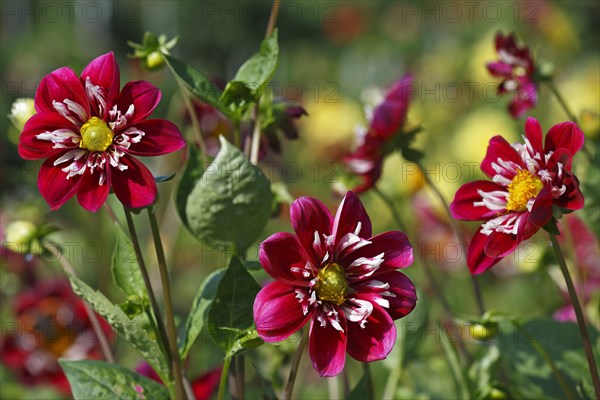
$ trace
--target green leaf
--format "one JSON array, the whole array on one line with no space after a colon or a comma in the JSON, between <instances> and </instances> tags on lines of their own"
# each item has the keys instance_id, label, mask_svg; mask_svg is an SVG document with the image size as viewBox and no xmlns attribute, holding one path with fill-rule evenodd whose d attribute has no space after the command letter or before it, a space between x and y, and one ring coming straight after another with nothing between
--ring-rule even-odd
<instances>
[{"instance_id":1,"label":"green leaf","mask_svg":"<svg viewBox=\"0 0 600 400\"><path fill-rule=\"evenodd\" d=\"M185 325L180 334L179 347L179 351L182 359L186 358L188 353L204 326L205 322L208 318L208 312L209 308L216 296L218 286L225 273L226 269L220 269L210 274L203 282L197 292L192 304L192 306Z\"/></svg>"},{"instance_id":2,"label":"green leaf","mask_svg":"<svg viewBox=\"0 0 600 400\"><path fill-rule=\"evenodd\" d=\"M247 260L243 262L244 267L248 270L251 271L259 271L263 269L263 268L259 261L249 260Z\"/></svg>"},{"instance_id":3,"label":"green leaf","mask_svg":"<svg viewBox=\"0 0 600 400\"><path fill-rule=\"evenodd\" d=\"M208 332L216 343L226 352L228 358L236 348L243 348L248 339L256 339L252 335L254 330L253 309L253 304L260 287L244 267L238 258L234 256L219 284L215 298L208 312Z\"/></svg>"},{"instance_id":4,"label":"green leaf","mask_svg":"<svg viewBox=\"0 0 600 400\"><path fill-rule=\"evenodd\" d=\"M347 394L346 400L360 400L367 399L371 397L368 387L368 378L365 373L360 380L352 390Z\"/></svg>"},{"instance_id":5,"label":"green leaf","mask_svg":"<svg viewBox=\"0 0 600 400\"><path fill-rule=\"evenodd\" d=\"M558 399L567 397L565 391L574 396L578 386L582 385L585 395L590 398L594 398L593 389L581 338L576 324L559 322L548 319L534 319L516 328L514 324L502 324L502 333L498 338L498 344L501 354L500 360L503 365L510 390L519 393L511 393L512 397L533 398L545 398ZM600 334L590 327L589 331L591 342L597 358L600 350Z\"/></svg>"},{"instance_id":6,"label":"green leaf","mask_svg":"<svg viewBox=\"0 0 600 400\"><path fill-rule=\"evenodd\" d=\"M493 345L486 351L480 359L475 360L469 369L468 374L471 390L474 400L481 400L489 398L490 394L494 389L494 376L500 357L500 353L497 346Z\"/></svg>"},{"instance_id":7,"label":"green leaf","mask_svg":"<svg viewBox=\"0 0 600 400\"><path fill-rule=\"evenodd\" d=\"M101 293L93 289L84 282L67 271L65 271L70 281L74 292L83 299L88 302L93 309L104 318L121 337L124 340L137 350L155 370L164 381L168 380L168 368L165 360L156 342L149 337L147 333L135 320L131 320L123 311L120 307L115 305Z\"/></svg>"},{"instance_id":8,"label":"green leaf","mask_svg":"<svg viewBox=\"0 0 600 400\"><path fill-rule=\"evenodd\" d=\"M227 83L227 84L220 98L220 100L224 105L228 106L233 105L236 107L242 107L256 101L256 97L252 90L243 82L234 80Z\"/></svg>"},{"instance_id":9,"label":"green leaf","mask_svg":"<svg viewBox=\"0 0 600 400\"><path fill-rule=\"evenodd\" d=\"M190 230L199 240L211 245L235 245L235 250L241 252L256 239L263 229L270 215L273 198L269 181L259 168L250 163L248 159L222 136L220 136L221 148L212 164L208 167L187 198L185 213Z\"/></svg>"},{"instance_id":10,"label":"green leaf","mask_svg":"<svg viewBox=\"0 0 600 400\"><path fill-rule=\"evenodd\" d=\"M252 329L247 331L241 336L237 338L231 347L226 353L225 357L230 358L243 352L248 349L258 347L264 343L262 339L258 337L257 329Z\"/></svg>"},{"instance_id":11,"label":"green leaf","mask_svg":"<svg viewBox=\"0 0 600 400\"><path fill-rule=\"evenodd\" d=\"M126 233L122 229L119 224L115 223L115 229L116 233L115 244L112 257L111 270L114 282L127 296L135 296L140 299L147 299L147 293L134 250L133 245Z\"/></svg>"},{"instance_id":12,"label":"green leaf","mask_svg":"<svg viewBox=\"0 0 600 400\"><path fill-rule=\"evenodd\" d=\"M191 231L188 224L187 215L185 211L188 198L193 189L201 178L204 171L204 167L202 159L196 146L190 145L188 147L187 162L184 170L175 192L175 204L177 212L182 223L187 229Z\"/></svg>"},{"instance_id":13,"label":"green leaf","mask_svg":"<svg viewBox=\"0 0 600 400\"><path fill-rule=\"evenodd\" d=\"M184 85L190 92L193 95L204 102L214 107L227 116L231 116L229 109L223 106L219 99L221 95L221 90L217 87L205 76L191 66L176 58L167 54L163 54L168 66L172 72L178 79L182 81Z\"/></svg>"},{"instance_id":14,"label":"green leaf","mask_svg":"<svg viewBox=\"0 0 600 400\"><path fill-rule=\"evenodd\" d=\"M131 371L121 366L100 361L83 360L75 361L61 359L59 362L69 382L73 396L76 400L101 399L129 399L133 400L148 399L169 399L169 394L166 387L152 380Z\"/></svg>"},{"instance_id":15,"label":"green leaf","mask_svg":"<svg viewBox=\"0 0 600 400\"><path fill-rule=\"evenodd\" d=\"M173 174L167 175L155 176L154 179L156 183L160 183L169 181L174 178L176 174L175 173L171 173Z\"/></svg>"},{"instance_id":16,"label":"green leaf","mask_svg":"<svg viewBox=\"0 0 600 400\"><path fill-rule=\"evenodd\" d=\"M243 82L255 97L259 97L265 85L269 82L276 70L278 63L279 54L278 39L278 33L276 29L271 35L263 40L260 47L260 51L248 59L238 70L233 80Z\"/></svg>"}]
</instances>

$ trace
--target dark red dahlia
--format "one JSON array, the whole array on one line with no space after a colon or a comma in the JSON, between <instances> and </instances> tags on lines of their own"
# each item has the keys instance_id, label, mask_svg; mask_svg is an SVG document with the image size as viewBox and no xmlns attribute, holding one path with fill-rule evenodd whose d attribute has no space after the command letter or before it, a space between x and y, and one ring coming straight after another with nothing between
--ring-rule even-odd
<instances>
[{"instance_id":1,"label":"dark red dahlia","mask_svg":"<svg viewBox=\"0 0 600 400\"><path fill-rule=\"evenodd\" d=\"M152 173L133 156L156 156L166 154L184 147L185 143L177 127L171 122L161 119L147 119L159 102L161 95L160 90L144 80L129 82L120 91L120 72L112 52L95 59L85 68L79 78L69 67L60 68L43 78L37 90L35 100L36 113L26 124L19 140L19 155L26 159L45 159L38 176L38 186L42 195L53 210L59 208L76 193L80 205L89 211L97 211L106 200L111 188L122 203L129 208L139 208L149 206L156 201L157 190Z\"/></svg>"},{"instance_id":2,"label":"dark red dahlia","mask_svg":"<svg viewBox=\"0 0 600 400\"><path fill-rule=\"evenodd\" d=\"M370 220L361 202L352 192L348 192L339 207L335 219L319 200L307 197L298 198L291 206L291 219L296 234L284 232L276 233L263 242L260 247L259 259L266 272L275 279L258 293L254 305L254 317L258 335L267 342L278 342L286 339L310 321L309 352L314 367L321 376L335 376L344 368L346 351L355 359L367 362L384 359L392 349L396 339L396 329L393 321L410 313L415 307L417 298L415 289L409 278L396 269L407 267L413 260L412 248L405 234L396 230L372 236Z\"/></svg>"},{"instance_id":3,"label":"dark red dahlia","mask_svg":"<svg viewBox=\"0 0 600 400\"><path fill-rule=\"evenodd\" d=\"M583 208L584 200L578 181L571 171L573 156L583 147L584 135L574 122L566 122L553 126L549 131L544 141L541 127L537 120L528 117L525 126L525 144L515 143L511 145L501 136L496 136L491 139L486 156L481 165L481 169L492 181L476 181L465 184L458 190L450 207L454 218L466 220L484 220L485 222L473 238L468 250L467 262L472 274L478 274L490 268L507 255L514 251L520 242L529 238L552 219L554 206L568 210L577 210Z\"/></svg>"}]
</instances>

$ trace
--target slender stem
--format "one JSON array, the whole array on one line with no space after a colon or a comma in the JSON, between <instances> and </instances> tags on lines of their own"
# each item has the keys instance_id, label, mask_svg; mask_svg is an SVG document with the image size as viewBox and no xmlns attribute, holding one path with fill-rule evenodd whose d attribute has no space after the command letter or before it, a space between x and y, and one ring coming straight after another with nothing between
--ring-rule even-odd
<instances>
[{"instance_id":1,"label":"slender stem","mask_svg":"<svg viewBox=\"0 0 600 400\"><path fill-rule=\"evenodd\" d=\"M364 374L366 378L367 388L367 398L370 400L374 400L375 396L374 391L374 387L370 370L370 367L368 362L363 362L362 364L363 366Z\"/></svg>"},{"instance_id":2,"label":"slender stem","mask_svg":"<svg viewBox=\"0 0 600 400\"><path fill-rule=\"evenodd\" d=\"M260 125L261 121L260 120L259 103L260 99L258 99L253 111L254 117L254 126L251 145L250 160L255 166L258 162L258 158L260 145L260 140L261 132Z\"/></svg>"},{"instance_id":3,"label":"slender stem","mask_svg":"<svg viewBox=\"0 0 600 400\"><path fill-rule=\"evenodd\" d=\"M141 274L144 281L156 323L157 328L157 332L161 340L163 349L168 350L168 341L165 327L161 311L153 291L151 282L141 249L131 213L125 206L124 208L124 212L134 250ZM169 365L169 368L171 364L171 358L169 350L164 352Z\"/></svg>"},{"instance_id":4,"label":"slender stem","mask_svg":"<svg viewBox=\"0 0 600 400\"><path fill-rule=\"evenodd\" d=\"M552 80L547 80L546 83L552 92L571 121L572 121L577 124L578 124L578 119L570 109L563 98L558 89Z\"/></svg>"},{"instance_id":5,"label":"slender stem","mask_svg":"<svg viewBox=\"0 0 600 400\"><path fill-rule=\"evenodd\" d=\"M567 286L570 299L575 312L578 326L581 334L594 388L596 397L600 399L600 378L598 374L598 370L592 348L585 320L578 297L563 254L555 234L549 234L552 245Z\"/></svg>"},{"instance_id":6,"label":"slender stem","mask_svg":"<svg viewBox=\"0 0 600 400\"><path fill-rule=\"evenodd\" d=\"M245 397L245 389L244 385L245 381L245 360L244 355L239 355L234 358L232 366L233 368L233 373L230 381L230 385L232 385L232 393L231 398L238 400L243 400Z\"/></svg>"},{"instance_id":7,"label":"slender stem","mask_svg":"<svg viewBox=\"0 0 600 400\"><path fill-rule=\"evenodd\" d=\"M449 205L439 189L431 179L427 171L420 168L427 184L442 204L451 226L451 228L462 249L465 259L467 256L467 248L463 237L457 224L450 211ZM475 275L470 275L474 293L479 312L482 316L485 312L485 307L479 284Z\"/></svg>"},{"instance_id":8,"label":"slender stem","mask_svg":"<svg viewBox=\"0 0 600 400\"><path fill-rule=\"evenodd\" d=\"M165 308L165 313L167 328L167 335L168 343L171 355L171 361L173 377L175 384L175 390L178 399L185 399L186 397L183 382L183 376L177 341L178 334L176 330L172 302L170 280L163 247L160 235L157 219L151 205L147 210L154 242L160 273L163 290L163 297Z\"/></svg>"},{"instance_id":9,"label":"slender stem","mask_svg":"<svg viewBox=\"0 0 600 400\"><path fill-rule=\"evenodd\" d=\"M95 312L94 312L89 304L85 301L83 301L84 308L96 335L106 362L112 363L116 362L112 354L108 339L107 339ZM64 270L73 276L77 276L75 270L59 249L52 244L45 241L42 243L43 247L53 255L59 262Z\"/></svg>"},{"instance_id":10,"label":"slender stem","mask_svg":"<svg viewBox=\"0 0 600 400\"><path fill-rule=\"evenodd\" d=\"M175 76L177 82L181 92L186 108L191 120L193 129L199 146L201 151L201 155L204 165L208 165L208 156L207 149L200 123L199 124L198 118L189 93L179 77Z\"/></svg>"},{"instance_id":11,"label":"slender stem","mask_svg":"<svg viewBox=\"0 0 600 400\"><path fill-rule=\"evenodd\" d=\"M298 370L300 361L305 348L308 342L308 329L305 329L302 336L292 360L290 371L284 394L284 400L288 400L291 399Z\"/></svg>"},{"instance_id":12,"label":"slender stem","mask_svg":"<svg viewBox=\"0 0 600 400\"><path fill-rule=\"evenodd\" d=\"M270 36L273 32L275 28L277 20L277 18L280 6L280 0L274 0L272 6L269 21L266 32L265 37L266 37Z\"/></svg>"},{"instance_id":13,"label":"slender stem","mask_svg":"<svg viewBox=\"0 0 600 400\"><path fill-rule=\"evenodd\" d=\"M221 374L218 392L217 399L219 400L223 400L225 392L228 374L232 358L230 357L225 359Z\"/></svg>"}]
</instances>

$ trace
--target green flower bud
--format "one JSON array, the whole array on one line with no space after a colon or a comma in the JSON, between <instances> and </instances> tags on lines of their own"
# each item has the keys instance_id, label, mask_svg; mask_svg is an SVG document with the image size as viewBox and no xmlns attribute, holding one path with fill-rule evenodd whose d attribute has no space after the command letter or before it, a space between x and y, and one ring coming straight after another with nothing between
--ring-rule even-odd
<instances>
[{"instance_id":1,"label":"green flower bud","mask_svg":"<svg viewBox=\"0 0 600 400\"><path fill-rule=\"evenodd\" d=\"M469 326L470 337L476 340L481 341L488 341L494 339L498 334L498 329L496 323L488 323L482 324L478 323L474 323Z\"/></svg>"},{"instance_id":2,"label":"green flower bud","mask_svg":"<svg viewBox=\"0 0 600 400\"><path fill-rule=\"evenodd\" d=\"M154 51L150 53L144 58L144 67L151 71L155 71L160 69L164 67L165 63L165 61L163 55L158 51Z\"/></svg>"},{"instance_id":3,"label":"green flower bud","mask_svg":"<svg viewBox=\"0 0 600 400\"><path fill-rule=\"evenodd\" d=\"M32 243L36 238L38 231L37 227L32 223L28 221L16 221L8 224L6 227L4 245L9 247L12 251L23 254L29 253L32 246Z\"/></svg>"},{"instance_id":4,"label":"green flower bud","mask_svg":"<svg viewBox=\"0 0 600 400\"><path fill-rule=\"evenodd\" d=\"M20 131L22 131L26 122L36 113L34 105L34 99L30 98L19 98L14 101L12 105L11 112L8 116L9 119L16 128Z\"/></svg>"}]
</instances>

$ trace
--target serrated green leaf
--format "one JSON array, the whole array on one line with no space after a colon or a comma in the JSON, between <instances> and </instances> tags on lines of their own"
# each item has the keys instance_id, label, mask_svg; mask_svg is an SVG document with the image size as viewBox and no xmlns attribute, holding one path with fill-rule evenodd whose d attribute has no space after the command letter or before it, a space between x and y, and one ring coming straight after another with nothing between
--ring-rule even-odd
<instances>
[{"instance_id":1,"label":"serrated green leaf","mask_svg":"<svg viewBox=\"0 0 600 400\"><path fill-rule=\"evenodd\" d=\"M183 82L184 86L190 91L190 93L199 99L221 111L225 116L230 116L230 112L229 109L223 106L219 99L221 95L221 90L217 87L207 78L202 74L191 66L176 58L168 54L163 54L168 66L174 75Z\"/></svg>"},{"instance_id":2,"label":"serrated green leaf","mask_svg":"<svg viewBox=\"0 0 600 400\"><path fill-rule=\"evenodd\" d=\"M185 168L175 191L175 202L176 210L183 225L191 232L185 211L188 198L193 189L201 178L204 171L204 165L199 152L196 146L190 145L188 148L187 160Z\"/></svg>"},{"instance_id":3,"label":"serrated green leaf","mask_svg":"<svg viewBox=\"0 0 600 400\"><path fill-rule=\"evenodd\" d=\"M269 181L259 168L249 162L242 152L229 143L225 138L220 136L221 148L213 163L205 171L202 177L188 196L185 211L186 217L190 230L197 238L205 243L213 245L233 245L236 251L242 251L258 237L266 223L270 215L273 198Z\"/></svg>"},{"instance_id":4,"label":"serrated green leaf","mask_svg":"<svg viewBox=\"0 0 600 400\"><path fill-rule=\"evenodd\" d=\"M145 286L135 254L133 246L129 238L119 224L114 224L116 233L115 244L112 257L111 270L114 282L127 296L135 296L140 299L145 299L147 296Z\"/></svg>"},{"instance_id":5,"label":"serrated green leaf","mask_svg":"<svg viewBox=\"0 0 600 400\"><path fill-rule=\"evenodd\" d=\"M261 288L243 266L238 258L234 256L219 284L215 298L208 312L208 332L216 343L228 354L237 346L236 341L242 341L254 330L253 309L254 299Z\"/></svg>"},{"instance_id":6,"label":"serrated green leaf","mask_svg":"<svg viewBox=\"0 0 600 400\"><path fill-rule=\"evenodd\" d=\"M265 85L269 82L276 70L278 63L279 56L278 37L278 33L276 29L271 35L263 40L260 47L260 51L248 59L238 70L232 81L239 81L245 83L245 86L250 89L256 98L259 97Z\"/></svg>"},{"instance_id":7,"label":"serrated green leaf","mask_svg":"<svg viewBox=\"0 0 600 400\"><path fill-rule=\"evenodd\" d=\"M218 286L225 273L226 269L220 269L210 274L203 282L197 292L192 304L192 306L185 325L180 334L179 345L179 351L182 359L186 358L189 351L203 328L208 317L208 313L209 307L216 296Z\"/></svg>"},{"instance_id":8,"label":"serrated green leaf","mask_svg":"<svg viewBox=\"0 0 600 400\"><path fill-rule=\"evenodd\" d=\"M76 361L61 359L59 362L68 380L75 400L104 399L132 400L149 399L169 399L169 394L165 386L118 365L99 361L86 360Z\"/></svg>"},{"instance_id":9,"label":"serrated green leaf","mask_svg":"<svg viewBox=\"0 0 600 400\"><path fill-rule=\"evenodd\" d=\"M108 322L111 326L121 337L139 352L161 377L164 381L168 380L168 368L165 360L156 342L149 337L147 333L135 320L131 320L123 311L120 307L114 304L100 292L93 289L81 280L67 271L65 271L69 279L74 292L83 299L89 303L92 308Z\"/></svg>"}]
</instances>

